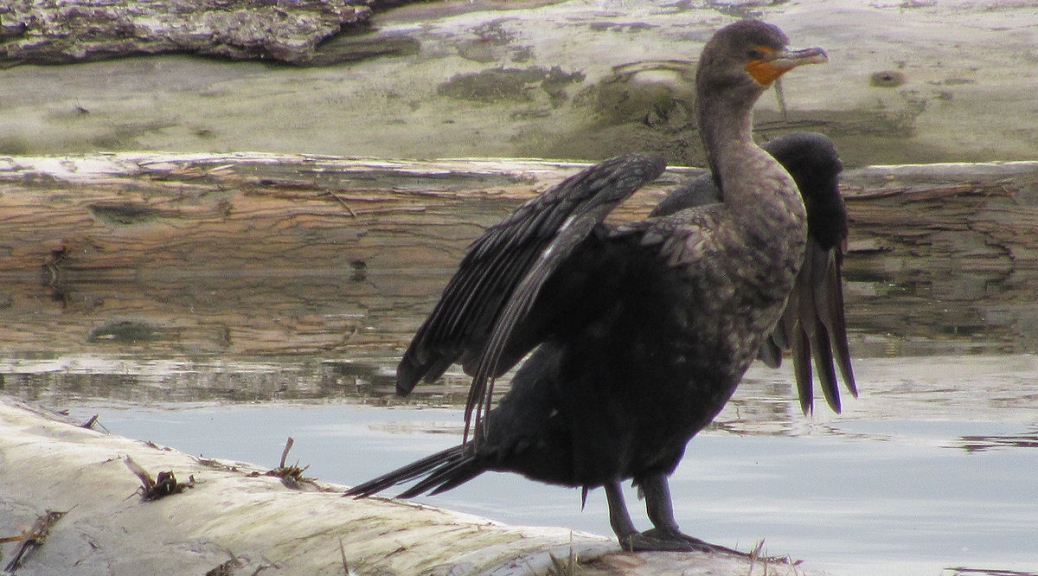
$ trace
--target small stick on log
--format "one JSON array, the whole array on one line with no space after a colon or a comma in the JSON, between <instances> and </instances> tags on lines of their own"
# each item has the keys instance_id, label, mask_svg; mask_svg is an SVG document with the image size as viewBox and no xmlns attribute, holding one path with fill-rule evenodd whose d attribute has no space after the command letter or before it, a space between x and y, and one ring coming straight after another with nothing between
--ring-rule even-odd
<instances>
[{"instance_id":1,"label":"small stick on log","mask_svg":"<svg viewBox=\"0 0 1038 576\"><path fill-rule=\"evenodd\" d=\"M22 541L15 552L14 556L4 569L5 573L12 573L21 565L22 561L26 559L43 544L53 525L65 515L67 511L62 512L47 510L43 515L39 516L31 528L19 536L0 539L0 543L5 542Z\"/></svg>"},{"instance_id":2,"label":"small stick on log","mask_svg":"<svg viewBox=\"0 0 1038 576\"><path fill-rule=\"evenodd\" d=\"M284 468L287 456L291 449L294 444L294 440L292 437L288 437L287 441L280 460L279 468Z\"/></svg>"},{"instance_id":3,"label":"small stick on log","mask_svg":"<svg viewBox=\"0 0 1038 576\"><path fill-rule=\"evenodd\" d=\"M281 457L280 464L278 468L269 471L264 475L281 478L283 484L290 489L299 490L302 488L301 483L312 483L312 479L303 477L302 474L309 466L301 468L297 465L289 466L285 464L288 454L294 443L294 439L290 436L287 441Z\"/></svg>"},{"instance_id":4,"label":"small stick on log","mask_svg":"<svg viewBox=\"0 0 1038 576\"><path fill-rule=\"evenodd\" d=\"M244 566L241 560L240 560L232 553L230 553L231 558L227 561L206 572L205 576L233 576L238 570Z\"/></svg>"},{"instance_id":5,"label":"small stick on log","mask_svg":"<svg viewBox=\"0 0 1038 576\"><path fill-rule=\"evenodd\" d=\"M357 218L356 214L343 198L342 198L333 191L328 191L326 193L339 202L346 210L353 219Z\"/></svg>"},{"instance_id":6,"label":"small stick on log","mask_svg":"<svg viewBox=\"0 0 1038 576\"><path fill-rule=\"evenodd\" d=\"M138 491L142 494L142 501L154 501L170 495L179 493L194 486L194 477L190 475L188 483L179 483L172 471L163 471L158 473L156 480L147 471L128 456L126 456L125 465L141 480L142 486Z\"/></svg>"}]
</instances>

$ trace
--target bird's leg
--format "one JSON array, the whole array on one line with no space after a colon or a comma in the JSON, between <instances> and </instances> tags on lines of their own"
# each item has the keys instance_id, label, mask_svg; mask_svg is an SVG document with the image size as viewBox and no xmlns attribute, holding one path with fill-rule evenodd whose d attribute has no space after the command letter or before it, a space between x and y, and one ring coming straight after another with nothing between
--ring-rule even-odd
<instances>
[{"instance_id":1,"label":"bird's leg","mask_svg":"<svg viewBox=\"0 0 1038 576\"><path fill-rule=\"evenodd\" d=\"M622 548L629 551L635 550L631 540L640 536L631 519L627 507L620 483L616 481L604 483L609 511L610 524Z\"/></svg>"},{"instance_id":2,"label":"bird's leg","mask_svg":"<svg viewBox=\"0 0 1038 576\"><path fill-rule=\"evenodd\" d=\"M640 534L638 540L645 547L634 549L655 550L676 550L710 552L716 552L746 556L746 554L724 547L712 544L684 534L680 531L674 516L668 478L662 474L655 474L637 480L645 499L647 515L655 527Z\"/></svg>"}]
</instances>

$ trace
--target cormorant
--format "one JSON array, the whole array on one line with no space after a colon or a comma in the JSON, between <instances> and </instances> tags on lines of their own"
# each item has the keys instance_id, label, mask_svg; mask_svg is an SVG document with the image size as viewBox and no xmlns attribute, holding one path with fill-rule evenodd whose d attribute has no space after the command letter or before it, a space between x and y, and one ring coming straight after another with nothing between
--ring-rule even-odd
<instances>
[{"instance_id":1,"label":"cormorant","mask_svg":"<svg viewBox=\"0 0 1038 576\"><path fill-rule=\"evenodd\" d=\"M719 413L780 319L805 255L807 220L804 204L790 175L751 139L751 108L765 89L790 68L827 59L823 49L786 50L787 37L775 26L747 19L720 29L704 47L696 74L698 125L707 151L712 178L722 192L723 203L683 209L618 226L603 223L607 214L641 185L657 178L666 166L660 157L630 154L607 160L571 177L516 210L475 240L427 321L419 329L397 368L397 393L408 394L420 379L435 380L455 361L474 377L466 410L466 435L471 422L473 439L350 489L346 495L365 496L420 477L401 497L446 491L488 470L511 471L542 482L577 487L605 487L611 525L623 548L635 550L719 549L680 532L672 510L668 479L683 455L687 442ZM653 529L639 533L633 525L619 484L629 478L641 488ZM493 381L533 350L496 408L491 409Z\"/></svg>"}]
</instances>

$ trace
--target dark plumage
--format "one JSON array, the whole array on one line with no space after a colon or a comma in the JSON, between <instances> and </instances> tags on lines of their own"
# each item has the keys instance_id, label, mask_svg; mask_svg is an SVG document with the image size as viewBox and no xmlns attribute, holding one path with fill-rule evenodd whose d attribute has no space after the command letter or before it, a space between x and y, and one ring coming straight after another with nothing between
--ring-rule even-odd
<instances>
[{"instance_id":1,"label":"dark plumage","mask_svg":"<svg viewBox=\"0 0 1038 576\"><path fill-rule=\"evenodd\" d=\"M853 395L857 395L849 354L844 313L841 273L847 238L847 216L838 181L842 165L833 142L822 134L799 132L783 136L762 145L792 176L805 202L808 226L808 243L803 264L781 320L757 356L772 368L780 366L782 350L791 349L801 406L806 415L813 407L812 369L810 359L814 358L821 388L829 406L837 413L841 410L834 360L839 367L847 390ZM652 217L666 216L684 209L721 202L721 193L708 174L689 181L670 192L651 213Z\"/></svg>"},{"instance_id":2,"label":"dark plumage","mask_svg":"<svg viewBox=\"0 0 1038 576\"><path fill-rule=\"evenodd\" d=\"M632 154L611 159L581 172L524 205L476 240L427 321L420 328L398 367L398 393L408 394L420 379L434 380L456 361L474 376L465 421L473 423L473 441L434 455L349 490L348 495L366 496L406 481L421 479L401 496L448 490L488 470L514 471L537 481L585 488L605 487L612 526L622 545L631 549L717 549L680 532L673 515L667 479L682 457L686 443L718 414L780 319L804 258L807 226L804 204L789 174L751 139L750 112L757 98L782 73L798 65L826 59L821 49L786 52L787 39L776 27L748 19L723 28L705 45L697 73L697 115L714 180L725 201L695 208L676 205L652 218L620 226L604 224L606 215L640 186L656 178L665 168L661 158ZM631 478L642 488L653 529L640 534L633 526L619 486ZM516 374L511 389L491 411L492 381L534 350Z\"/></svg>"}]
</instances>

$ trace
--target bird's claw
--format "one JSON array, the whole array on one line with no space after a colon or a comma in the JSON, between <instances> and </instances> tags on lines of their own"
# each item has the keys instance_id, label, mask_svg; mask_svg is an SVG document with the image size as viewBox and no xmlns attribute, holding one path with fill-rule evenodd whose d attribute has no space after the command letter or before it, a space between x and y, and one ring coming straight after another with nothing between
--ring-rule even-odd
<instances>
[{"instance_id":1,"label":"bird's claw","mask_svg":"<svg viewBox=\"0 0 1038 576\"><path fill-rule=\"evenodd\" d=\"M631 534L624 538L623 546L625 550L637 552L642 551L669 551L715 553L734 555L744 557L748 554L725 547L712 544L676 531L662 530L654 528L640 533Z\"/></svg>"}]
</instances>

